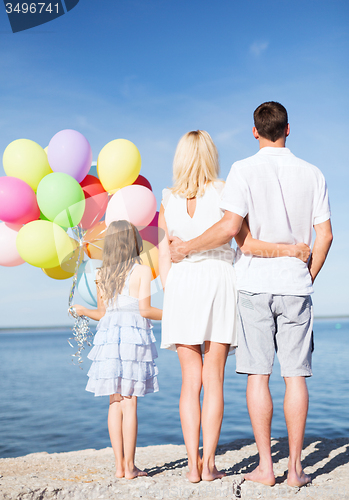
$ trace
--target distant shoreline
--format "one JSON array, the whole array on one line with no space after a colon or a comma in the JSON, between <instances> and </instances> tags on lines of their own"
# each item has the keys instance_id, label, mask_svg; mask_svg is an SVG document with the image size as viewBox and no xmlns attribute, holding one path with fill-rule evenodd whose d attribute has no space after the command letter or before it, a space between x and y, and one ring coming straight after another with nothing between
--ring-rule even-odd
<instances>
[{"instance_id":1,"label":"distant shoreline","mask_svg":"<svg viewBox=\"0 0 349 500\"><path fill-rule=\"evenodd\" d=\"M73 323L69 325L53 326L32 326L26 327L22 326L6 327L0 327L0 333L18 333L28 331L46 331L44 330L58 331L71 330L73 327ZM314 319L316 321L320 321L333 320L331 321L340 320L349 320L349 315L340 315L336 316L315 316ZM90 325L92 329L98 324L94 322ZM156 324L161 323L158 321L152 321Z\"/></svg>"}]
</instances>

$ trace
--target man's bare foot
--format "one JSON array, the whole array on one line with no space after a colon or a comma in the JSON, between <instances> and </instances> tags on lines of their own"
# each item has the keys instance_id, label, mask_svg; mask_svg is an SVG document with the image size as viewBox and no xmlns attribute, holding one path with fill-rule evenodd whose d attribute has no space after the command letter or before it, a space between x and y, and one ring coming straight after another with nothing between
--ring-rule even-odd
<instances>
[{"instance_id":1,"label":"man's bare foot","mask_svg":"<svg viewBox=\"0 0 349 500\"><path fill-rule=\"evenodd\" d=\"M263 484L270 486L273 486L275 483L275 477L273 471L262 471L258 465L257 468L252 471L252 472L245 475L244 478L246 480L255 482Z\"/></svg>"},{"instance_id":2,"label":"man's bare foot","mask_svg":"<svg viewBox=\"0 0 349 500\"><path fill-rule=\"evenodd\" d=\"M311 482L311 477L303 472L303 470L300 475L296 471L292 473L289 472L288 475L287 480L287 484L292 487L301 487Z\"/></svg>"},{"instance_id":3,"label":"man's bare foot","mask_svg":"<svg viewBox=\"0 0 349 500\"><path fill-rule=\"evenodd\" d=\"M130 470L125 470L125 478L128 479L133 479L137 477L145 476L149 475L146 473L148 472L142 471L135 466L134 467L134 468Z\"/></svg>"},{"instance_id":4,"label":"man's bare foot","mask_svg":"<svg viewBox=\"0 0 349 500\"><path fill-rule=\"evenodd\" d=\"M208 467L204 467L202 473L202 480L205 481L212 481L216 479L220 479L224 477L226 474L225 472L216 470L218 469L216 467L215 465L211 471Z\"/></svg>"},{"instance_id":5,"label":"man's bare foot","mask_svg":"<svg viewBox=\"0 0 349 500\"><path fill-rule=\"evenodd\" d=\"M118 478L123 478L125 475L125 473L123 469L116 469L115 477Z\"/></svg>"}]
</instances>

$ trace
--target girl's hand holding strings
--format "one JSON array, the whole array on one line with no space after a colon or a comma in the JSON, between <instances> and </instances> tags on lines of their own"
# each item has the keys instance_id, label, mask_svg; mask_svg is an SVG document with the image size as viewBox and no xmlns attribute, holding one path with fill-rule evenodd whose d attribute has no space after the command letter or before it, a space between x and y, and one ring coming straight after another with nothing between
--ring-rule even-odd
<instances>
[{"instance_id":1,"label":"girl's hand holding strings","mask_svg":"<svg viewBox=\"0 0 349 500\"><path fill-rule=\"evenodd\" d=\"M83 306L76 304L75 303L72 307L74 308L74 312L79 316L81 316L85 314L86 308Z\"/></svg>"}]
</instances>

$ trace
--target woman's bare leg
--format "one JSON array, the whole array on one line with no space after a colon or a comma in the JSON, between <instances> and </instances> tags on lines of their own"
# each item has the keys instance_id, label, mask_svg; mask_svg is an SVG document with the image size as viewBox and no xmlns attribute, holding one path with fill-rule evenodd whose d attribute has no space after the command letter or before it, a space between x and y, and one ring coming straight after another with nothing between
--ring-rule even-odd
<instances>
[{"instance_id":1,"label":"woman's bare leg","mask_svg":"<svg viewBox=\"0 0 349 500\"><path fill-rule=\"evenodd\" d=\"M136 446L138 425L137 416L137 396L131 396L129 397L123 397L121 404L123 418L122 423L123 446L124 450L125 476L126 479L132 479L138 476L145 476L147 473L138 469L134 463Z\"/></svg>"},{"instance_id":2,"label":"woman's bare leg","mask_svg":"<svg viewBox=\"0 0 349 500\"><path fill-rule=\"evenodd\" d=\"M209 481L223 477L226 473L217 471L215 464L215 453L219 438L223 416L224 408L223 386L225 365L229 348L229 344L222 344L214 342L206 342L203 369L203 380L204 394L202 414L203 444L203 459L202 480Z\"/></svg>"},{"instance_id":3,"label":"woman's bare leg","mask_svg":"<svg viewBox=\"0 0 349 500\"><path fill-rule=\"evenodd\" d=\"M179 408L183 435L187 451L189 471L186 477L192 482L199 482L201 479L201 461L199 453L200 425L201 418L200 397L202 382L202 363L201 346L197 345L192 346L191 345L177 345L177 351L181 365L182 375L182 384Z\"/></svg>"},{"instance_id":4,"label":"woman's bare leg","mask_svg":"<svg viewBox=\"0 0 349 500\"><path fill-rule=\"evenodd\" d=\"M125 473L124 458L123 435L122 434L122 416L121 401L122 397L118 394L114 394L110 396L110 403L108 415L108 427L111 443L115 457L116 472L115 476L119 478L124 477Z\"/></svg>"}]
</instances>

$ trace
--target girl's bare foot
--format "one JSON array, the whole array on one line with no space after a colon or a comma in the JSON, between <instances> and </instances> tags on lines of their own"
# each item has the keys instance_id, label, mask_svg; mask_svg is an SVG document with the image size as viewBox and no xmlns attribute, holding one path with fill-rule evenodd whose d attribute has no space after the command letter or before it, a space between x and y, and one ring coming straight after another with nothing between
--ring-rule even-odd
<instances>
[{"instance_id":1,"label":"girl's bare foot","mask_svg":"<svg viewBox=\"0 0 349 500\"><path fill-rule=\"evenodd\" d=\"M199 471L196 467L196 469L193 469L186 473L186 476L189 481L193 483L196 483L201 481L201 476Z\"/></svg>"},{"instance_id":2,"label":"girl's bare foot","mask_svg":"<svg viewBox=\"0 0 349 500\"><path fill-rule=\"evenodd\" d=\"M204 466L202 473L202 480L205 481L212 481L216 479L222 479L226 474L225 472L217 470L216 466L214 466L211 471L208 467L205 468Z\"/></svg>"},{"instance_id":3,"label":"girl's bare foot","mask_svg":"<svg viewBox=\"0 0 349 500\"><path fill-rule=\"evenodd\" d=\"M125 470L125 478L128 479L133 479L137 477L143 476L147 476L148 475L147 472L143 471L142 471L135 466L134 467L133 469Z\"/></svg>"},{"instance_id":4,"label":"girl's bare foot","mask_svg":"<svg viewBox=\"0 0 349 500\"><path fill-rule=\"evenodd\" d=\"M275 483L275 477L273 471L269 471L261 470L259 466L257 466L257 468L252 471L252 472L245 475L244 478L246 480L255 482L263 484L270 486L273 486Z\"/></svg>"},{"instance_id":5,"label":"girl's bare foot","mask_svg":"<svg viewBox=\"0 0 349 500\"><path fill-rule=\"evenodd\" d=\"M303 472L303 469L299 475L296 471L292 473L288 472L287 484L292 487L300 487L305 485L311 482L311 477Z\"/></svg>"},{"instance_id":6,"label":"girl's bare foot","mask_svg":"<svg viewBox=\"0 0 349 500\"><path fill-rule=\"evenodd\" d=\"M123 469L116 469L115 477L118 478L123 478L125 475L125 473Z\"/></svg>"}]
</instances>

